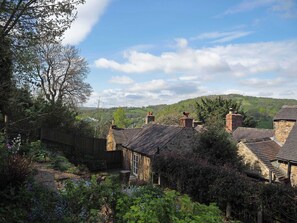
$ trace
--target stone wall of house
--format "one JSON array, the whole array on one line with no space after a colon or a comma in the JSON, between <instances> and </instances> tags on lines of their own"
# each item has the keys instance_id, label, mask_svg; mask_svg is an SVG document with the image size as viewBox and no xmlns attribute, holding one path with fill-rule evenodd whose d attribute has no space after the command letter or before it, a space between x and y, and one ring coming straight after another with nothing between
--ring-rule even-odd
<instances>
[{"instance_id":1,"label":"stone wall of house","mask_svg":"<svg viewBox=\"0 0 297 223\"><path fill-rule=\"evenodd\" d=\"M112 133L110 129L109 132L107 136L107 140L106 149L108 151L116 150L116 145L113 134Z\"/></svg>"},{"instance_id":2,"label":"stone wall of house","mask_svg":"<svg viewBox=\"0 0 297 223\"><path fill-rule=\"evenodd\" d=\"M244 143L240 142L238 145L238 155L242 157L243 158L243 162L249 166L252 171L269 180L269 170L258 158L250 149L248 149Z\"/></svg>"},{"instance_id":3,"label":"stone wall of house","mask_svg":"<svg viewBox=\"0 0 297 223\"><path fill-rule=\"evenodd\" d=\"M295 165L291 165L291 175L290 177L291 185L296 187L297 185L297 166ZM279 167L287 174L288 170L288 164L286 163L280 163Z\"/></svg>"},{"instance_id":4,"label":"stone wall of house","mask_svg":"<svg viewBox=\"0 0 297 223\"><path fill-rule=\"evenodd\" d=\"M126 170L131 170L132 164L132 151L125 148L122 149L123 153L123 168Z\"/></svg>"},{"instance_id":5,"label":"stone wall of house","mask_svg":"<svg viewBox=\"0 0 297 223\"><path fill-rule=\"evenodd\" d=\"M137 179L140 180L146 181L148 182L151 178L151 165L150 158L141 154L137 153L125 148L122 149L123 153L123 168L131 171L131 174L133 174L132 166L133 158L133 154L135 154L139 156L139 165Z\"/></svg>"},{"instance_id":6,"label":"stone wall of house","mask_svg":"<svg viewBox=\"0 0 297 223\"><path fill-rule=\"evenodd\" d=\"M279 121L274 121L275 137L276 140L282 144L284 144L289 134L295 123L296 122L292 121L281 120Z\"/></svg>"},{"instance_id":7,"label":"stone wall of house","mask_svg":"<svg viewBox=\"0 0 297 223\"><path fill-rule=\"evenodd\" d=\"M151 175L151 171L150 158L147 157L139 154L140 156L139 168L138 179L141 180L146 181L146 182L150 181Z\"/></svg>"}]
</instances>

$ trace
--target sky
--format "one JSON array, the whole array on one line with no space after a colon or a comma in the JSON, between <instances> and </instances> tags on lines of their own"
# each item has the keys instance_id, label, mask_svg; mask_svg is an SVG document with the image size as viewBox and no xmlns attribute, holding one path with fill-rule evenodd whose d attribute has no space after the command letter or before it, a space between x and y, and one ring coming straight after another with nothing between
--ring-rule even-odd
<instances>
[{"instance_id":1,"label":"sky","mask_svg":"<svg viewBox=\"0 0 297 223\"><path fill-rule=\"evenodd\" d=\"M144 106L162 104L171 104L186 99L208 95L233 93L251 96L264 97L297 99L297 0L227 0L223 1L207 0L87 0L84 5L79 6L77 19L65 34L63 42L67 44L75 45L88 62L90 71L86 80L94 88L90 99L83 105L93 107Z\"/></svg>"}]
</instances>

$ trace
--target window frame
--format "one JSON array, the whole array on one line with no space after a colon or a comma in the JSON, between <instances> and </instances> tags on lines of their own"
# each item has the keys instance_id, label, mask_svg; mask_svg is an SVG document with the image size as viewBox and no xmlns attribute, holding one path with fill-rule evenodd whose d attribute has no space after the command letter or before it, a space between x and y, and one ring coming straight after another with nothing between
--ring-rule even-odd
<instances>
[{"instance_id":1,"label":"window frame","mask_svg":"<svg viewBox=\"0 0 297 223\"><path fill-rule=\"evenodd\" d=\"M138 176L139 172L139 161L140 157L139 154L133 153L132 156L132 171L133 175Z\"/></svg>"}]
</instances>

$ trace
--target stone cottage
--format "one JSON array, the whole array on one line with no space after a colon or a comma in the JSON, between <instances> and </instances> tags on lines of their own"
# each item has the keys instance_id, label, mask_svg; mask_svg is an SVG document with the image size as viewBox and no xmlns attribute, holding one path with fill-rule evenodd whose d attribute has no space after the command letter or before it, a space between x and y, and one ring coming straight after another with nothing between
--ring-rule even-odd
<instances>
[{"instance_id":1,"label":"stone cottage","mask_svg":"<svg viewBox=\"0 0 297 223\"><path fill-rule=\"evenodd\" d=\"M274 120L275 138L280 144L281 148L279 152L276 156L280 168L286 172L287 177L290 181L292 186L297 186L297 122L297 106L283 106L279 113L275 116Z\"/></svg>"},{"instance_id":2,"label":"stone cottage","mask_svg":"<svg viewBox=\"0 0 297 223\"><path fill-rule=\"evenodd\" d=\"M115 125L112 125L109 130L107 137L107 141L106 148L107 151L120 150L122 149L122 145L126 143L128 141L142 129L140 128L119 128Z\"/></svg>"},{"instance_id":3,"label":"stone cottage","mask_svg":"<svg viewBox=\"0 0 297 223\"><path fill-rule=\"evenodd\" d=\"M192 150L195 145L198 136L198 132L194 129L193 124L193 119L188 117L184 117L180 119L181 126L160 125L160 124L150 123L144 126L135 136L130 139L126 143L122 145L123 149L123 168L131 171L131 173L139 180L148 181L153 179L152 165L152 161L155 155L159 154L165 151L175 151L179 152L181 151Z\"/></svg>"},{"instance_id":4,"label":"stone cottage","mask_svg":"<svg viewBox=\"0 0 297 223\"><path fill-rule=\"evenodd\" d=\"M243 161L250 166L252 173L270 182L286 182L290 181L293 186L297 185L297 127L296 123L297 117L297 106L283 106L274 119L274 130L251 128L247 128L239 127L232 132L233 137L238 143L238 154L243 157Z\"/></svg>"}]
</instances>

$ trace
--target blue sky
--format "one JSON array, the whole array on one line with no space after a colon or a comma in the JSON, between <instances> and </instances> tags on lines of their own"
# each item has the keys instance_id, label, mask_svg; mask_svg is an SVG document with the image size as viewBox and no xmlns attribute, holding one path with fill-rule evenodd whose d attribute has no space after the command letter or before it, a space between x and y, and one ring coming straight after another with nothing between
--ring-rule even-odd
<instances>
[{"instance_id":1,"label":"blue sky","mask_svg":"<svg viewBox=\"0 0 297 223\"><path fill-rule=\"evenodd\" d=\"M77 19L66 33L64 43L76 45L81 50L81 55L88 60L90 71L87 80L93 88L94 92L85 106L97 106L99 98L101 107L132 106L142 106L173 103L186 99L205 95L237 93L245 95L278 98L297 98L297 0L231 0L225 1L203 0L87 0L85 4L79 7Z\"/></svg>"}]
</instances>

